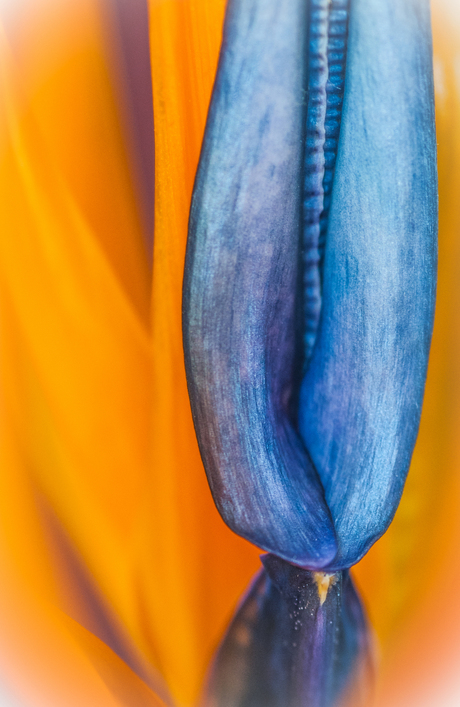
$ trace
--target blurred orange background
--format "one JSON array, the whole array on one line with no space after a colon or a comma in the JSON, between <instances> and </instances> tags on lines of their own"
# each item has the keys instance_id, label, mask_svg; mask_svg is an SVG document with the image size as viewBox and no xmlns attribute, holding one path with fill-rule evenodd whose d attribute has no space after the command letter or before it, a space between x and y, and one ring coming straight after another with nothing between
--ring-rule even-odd
<instances>
[{"instance_id":1,"label":"blurred orange background","mask_svg":"<svg viewBox=\"0 0 460 707\"><path fill-rule=\"evenodd\" d=\"M186 389L181 336L181 290L189 205L220 44L225 0L149 0L142 26L142 0L124 0L141 13L129 46L150 42L151 84L143 85L145 127L150 114L144 98L153 99L155 154L149 141L140 145L129 107L135 99L120 32L121 0L19 0L0 5L1 116L0 120L0 681L8 704L28 707L157 706L172 700L177 707L195 706L210 658L244 588L259 565L259 551L227 530L214 508L197 449ZM449 707L460 703L460 592L460 275L460 10L453 0L433 0L433 19L440 198L439 273L437 313L421 429L403 500L391 528L354 571L373 627L378 656L375 707ZM146 178L150 159L155 161L155 181Z\"/></svg>"}]
</instances>

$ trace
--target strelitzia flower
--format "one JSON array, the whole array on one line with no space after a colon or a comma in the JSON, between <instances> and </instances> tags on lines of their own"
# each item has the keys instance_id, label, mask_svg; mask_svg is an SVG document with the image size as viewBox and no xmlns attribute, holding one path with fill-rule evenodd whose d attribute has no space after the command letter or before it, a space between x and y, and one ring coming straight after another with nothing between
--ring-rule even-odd
<instances>
[{"instance_id":1,"label":"strelitzia flower","mask_svg":"<svg viewBox=\"0 0 460 707\"><path fill-rule=\"evenodd\" d=\"M258 551L226 529L214 509L201 464L188 403L182 351L181 314L182 279L190 200L221 40L224 0L171 0L149 3L152 79L155 120L155 231L152 281L143 243L150 241L139 155L132 127L132 96L120 84L120 64L114 70L112 10L103 0L23 2L17 12L1 13L7 29L2 38L2 94L0 174L2 183L0 283L1 328L1 603L1 673L6 692L23 705L158 705L163 699L178 705L196 704L204 673L237 600L258 565ZM454 24L448 33L437 13L438 136L440 141L441 245L450 255L441 259L440 310L424 416L412 474L393 527L357 567L356 575L381 644L383 682L379 689L380 705L410 704L415 688L426 692L434 655L446 666L453 649L446 637L455 622L455 568L451 548L455 546L455 424L439 377L451 355L448 343L456 322L446 303L455 301L456 198L454 133L459 108L452 67ZM318 599L317 584L297 583L302 600ZM326 601L334 602L342 585L330 583ZM436 612L436 628L449 621L444 633L434 634L432 618ZM420 634L406 630L411 614ZM417 662L426 666L422 674L413 673ZM423 595L427 598L425 614L419 609ZM395 647L394 635L400 632L402 644ZM399 668L407 677L396 681Z\"/></svg>"},{"instance_id":2,"label":"strelitzia flower","mask_svg":"<svg viewBox=\"0 0 460 707\"><path fill-rule=\"evenodd\" d=\"M386 530L400 500L419 425L433 321L436 273L437 187L429 3L385 0L325 2L236 0L228 4L221 53L192 204L184 287L184 340L191 401L199 444L214 498L225 521L233 530L276 556L305 569L334 573L353 566ZM277 647L285 644L306 663L315 663L323 639L306 620L306 632L317 637L311 646L285 638L279 601L272 606L274 640L271 645L266 631L253 630L257 656L250 667L239 656L232 670L249 683L229 698L227 687L217 690L213 705L336 705L330 674L321 687L321 660L316 664L314 682L304 664L295 671ZM324 661L340 666L340 655L324 649ZM291 608L286 614L301 624L303 619ZM260 653L266 652L267 673L262 669ZM276 672L270 688L269 670ZM284 692L280 675L287 675ZM289 569L280 584L288 583ZM362 631L361 617L354 630Z\"/></svg>"}]
</instances>

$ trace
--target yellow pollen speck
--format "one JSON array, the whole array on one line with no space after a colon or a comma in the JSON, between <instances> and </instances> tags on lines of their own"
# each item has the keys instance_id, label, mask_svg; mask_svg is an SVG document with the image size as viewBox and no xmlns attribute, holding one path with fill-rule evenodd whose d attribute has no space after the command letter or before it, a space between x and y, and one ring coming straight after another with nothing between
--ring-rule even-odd
<instances>
[{"instance_id":1,"label":"yellow pollen speck","mask_svg":"<svg viewBox=\"0 0 460 707\"><path fill-rule=\"evenodd\" d=\"M337 580L337 574L330 574L322 572L313 572L313 578L317 585L318 594L320 601L320 606L323 605L327 597L329 587L334 585Z\"/></svg>"}]
</instances>

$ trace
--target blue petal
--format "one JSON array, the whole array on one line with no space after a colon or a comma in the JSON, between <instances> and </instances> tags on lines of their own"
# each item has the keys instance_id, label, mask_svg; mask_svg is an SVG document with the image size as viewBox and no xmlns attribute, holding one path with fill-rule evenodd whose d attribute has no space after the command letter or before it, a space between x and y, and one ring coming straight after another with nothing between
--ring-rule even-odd
<instances>
[{"instance_id":1,"label":"blue petal","mask_svg":"<svg viewBox=\"0 0 460 707\"><path fill-rule=\"evenodd\" d=\"M270 554L262 558L265 568L256 578L232 622L215 658L204 703L208 707L215 705L222 707L336 707L348 704L358 707L368 704L368 691L371 681L370 641L364 612L348 571L341 572L333 577L322 604L314 573L296 568Z\"/></svg>"},{"instance_id":2,"label":"blue petal","mask_svg":"<svg viewBox=\"0 0 460 707\"><path fill-rule=\"evenodd\" d=\"M300 383L298 315L298 294L301 287L300 260L303 144L305 125L304 89L306 84L307 8L306 0L231 0L228 7L221 55L192 202L184 286L184 342L188 383L197 437L214 499L222 516L233 530L261 547L298 564L317 568L330 562L337 552L335 535L319 478L296 428L296 412L292 403Z\"/></svg>"},{"instance_id":3,"label":"blue petal","mask_svg":"<svg viewBox=\"0 0 460 707\"><path fill-rule=\"evenodd\" d=\"M437 190L429 0L353 0L350 21L345 91L340 139L326 238L321 318L314 352L301 389L300 424L302 436L322 480L339 541L339 553L330 567L336 569L356 563L388 526L399 502L417 434L423 397L434 312L436 271Z\"/></svg>"}]
</instances>

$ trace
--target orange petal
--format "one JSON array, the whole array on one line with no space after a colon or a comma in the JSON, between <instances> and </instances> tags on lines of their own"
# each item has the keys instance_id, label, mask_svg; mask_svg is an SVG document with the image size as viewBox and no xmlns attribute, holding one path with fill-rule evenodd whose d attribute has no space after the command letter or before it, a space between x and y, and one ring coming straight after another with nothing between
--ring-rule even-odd
<instances>
[{"instance_id":1,"label":"orange petal","mask_svg":"<svg viewBox=\"0 0 460 707\"><path fill-rule=\"evenodd\" d=\"M84 606L81 581L68 590L69 577L42 509L48 508L80 559L107 615L119 616L120 631L136 660L142 661L132 636L138 628L138 613L133 598L132 545L136 543L134 530L148 472L151 390L151 347L146 313L148 310L148 268L144 255L140 259L142 236L105 57L97 50L102 28L92 0L65 5L67 22L57 26L35 5L21 29L29 35L24 46L14 44L10 53L4 35L0 36L2 122L0 127L0 315L1 315L0 386L2 391L2 418L0 431L1 539L7 548L2 572L33 592L33 614L46 614L49 603L59 606L76 620L89 623L87 607ZM38 671L51 690L55 679L52 652L62 650L64 661L85 695L92 695L93 681L82 662L73 667L60 613L49 636L46 631L39 651L20 641L16 655L25 683ZM10 614L17 631L23 631L18 606L2 596L2 611ZM83 698L75 704L107 704L96 690L93 696ZM74 95L64 85L74 79ZM38 636L42 630L31 628L31 636ZM46 56L40 64L40 44ZM61 32L69 31L68 46ZM75 639L84 655L88 650Z\"/></svg>"}]
</instances>

